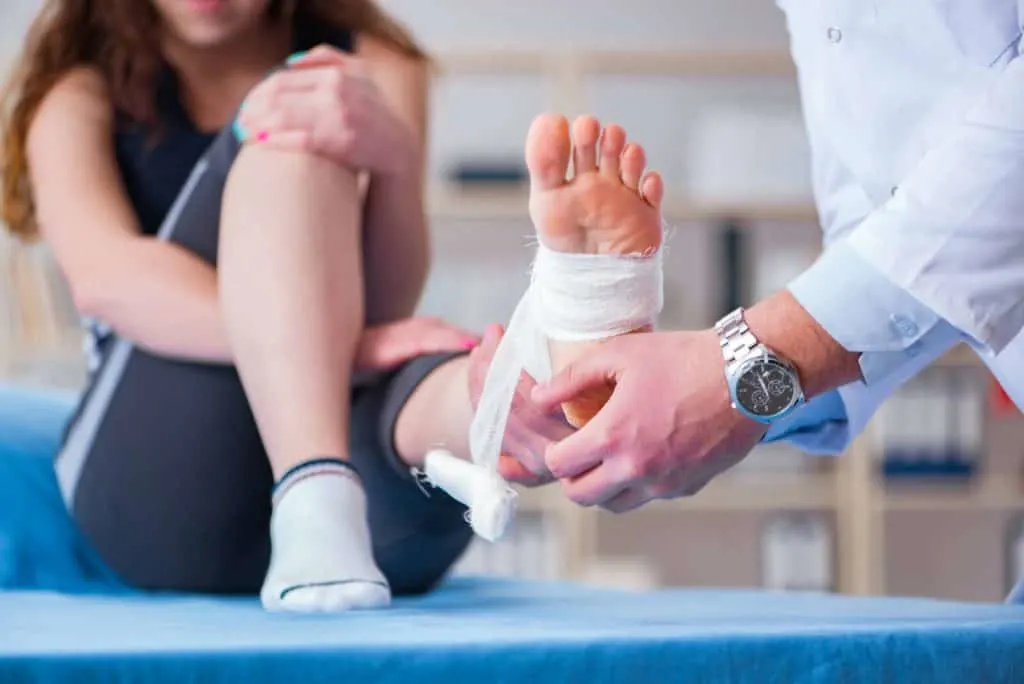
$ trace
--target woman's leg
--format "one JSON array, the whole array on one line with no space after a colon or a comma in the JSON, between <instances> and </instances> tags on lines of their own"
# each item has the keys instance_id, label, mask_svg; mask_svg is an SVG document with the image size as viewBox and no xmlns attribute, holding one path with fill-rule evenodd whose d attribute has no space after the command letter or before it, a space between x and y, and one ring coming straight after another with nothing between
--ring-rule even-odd
<instances>
[{"instance_id":1,"label":"woman's leg","mask_svg":"<svg viewBox=\"0 0 1024 684\"><path fill-rule=\"evenodd\" d=\"M224 594L255 594L264 586L271 557L270 532L274 476L243 386L235 367L178 362L134 348L128 340L111 336L98 341L102 361L74 415L55 464L62 493L78 525L100 556L126 583L142 589ZM438 491L426 498L393 449L394 424L401 408L422 379L449 359L440 357L419 359L355 393L348 450L366 491L374 556L395 593L423 592L434 585L467 545L470 533L462 518L464 508ZM227 180L238 160L238 141L228 132L220 137L202 160L165 221L160 237L186 248L212 264L218 263L220 219ZM308 527L317 527L339 497L332 497L327 506L313 508ZM341 515L337 519L358 521L365 526L365 512ZM301 502L310 500L297 489L289 499ZM318 572L325 564L314 562L304 573ZM323 546L314 542L304 546L314 550ZM339 381L347 399L350 391Z\"/></svg>"},{"instance_id":2,"label":"woman's leg","mask_svg":"<svg viewBox=\"0 0 1024 684\"><path fill-rule=\"evenodd\" d=\"M223 314L235 361L267 451L277 484L271 526L272 558L261 597L268 608L317 611L386 606L390 598L387 582L374 561L368 524L366 497L358 473L350 469L349 438L351 370L364 319L358 190L356 174L321 157L246 145L239 154L227 184L222 215L219 272Z\"/></svg>"},{"instance_id":3,"label":"woman's leg","mask_svg":"<svg viewBox=\"0 0 1024 684\"><path fill-rule=\"evenodd\" d=\"M358 203L355 174L328 161L308 154L295 154L249 145L241 150L227 184L222 212L219 275L223 314L236 363L267 450L275 477L279 479L290 469L310 459L324 457L347 458L350 376L355 349L363 329L363 292Z\"/></svg>"},{"instance_id":4,"label":"woman's leg","mask_svg":"<svg viewBox=\"0 0 1024 684\"><path fill-rule=\"evenodd\" d=\"M254 416L235 367L192 363L165 358L134 347L130 340L91 329L100 362L73 417L55 464L62 493L75 521L104 561L127 583L140 589L222 594L252 594L258 592L266 575L270 554L269 533L273 477ZM225 186L240 149L233 134L223 133L199 162L161 226L159 237L188 250L216 267L218 258L220 216Z\"/></svg>"}]
</instances>

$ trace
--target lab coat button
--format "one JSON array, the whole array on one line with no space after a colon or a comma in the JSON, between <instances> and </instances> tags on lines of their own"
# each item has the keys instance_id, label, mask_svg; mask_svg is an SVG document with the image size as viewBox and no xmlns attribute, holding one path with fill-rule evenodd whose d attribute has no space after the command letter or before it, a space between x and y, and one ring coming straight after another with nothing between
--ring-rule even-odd
<instances>
[{"instance_id":1,"label":"lab coat button","mask_svg":"<svg viewBox=\"0 0 1024 684\"><path fill-rule=\"evenodd\" d=\"M890 320L893 328L898 335L905 338L912 338L917 335L919 329L916 323L904 316L900 315L893 315Z\"/></svg>"}]
</instances>

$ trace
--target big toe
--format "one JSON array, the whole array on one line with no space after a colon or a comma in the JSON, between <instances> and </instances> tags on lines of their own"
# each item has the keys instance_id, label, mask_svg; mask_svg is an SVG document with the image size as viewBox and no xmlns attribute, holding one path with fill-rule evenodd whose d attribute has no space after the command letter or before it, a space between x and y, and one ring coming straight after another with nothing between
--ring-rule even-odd
<instances>
[{"instance_id":1,"label":"big toe","mask_svg":"<svg viewBox=\"0 0 1024 684\"><path fill-rule=\"evenodd\" d=\"M557 188L565 183L571 151L571 141L568 121L562 116L555 114L544 114L535 119L528 133L526 145L526 161L533 187L540 190L547 190Z\"/></svg>"}]
</instances>

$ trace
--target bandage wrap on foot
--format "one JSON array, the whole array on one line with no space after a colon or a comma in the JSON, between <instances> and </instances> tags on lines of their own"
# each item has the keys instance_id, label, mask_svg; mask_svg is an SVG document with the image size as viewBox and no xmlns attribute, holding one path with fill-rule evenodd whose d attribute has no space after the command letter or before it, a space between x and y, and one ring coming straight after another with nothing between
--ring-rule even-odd
<instances>
[{"instance_id":1,"label":"bandage wrap on foot","mask_svg":"<svg viewBox=\"0 0 1024 684\"><path fill-rule=\"evenodd\" d=\"M539 382L550 380L552 372L548 342L552 340L575 342L595 341L634 331L654 324L663 307L663 262L661 249L651 254L621 255L568 254L553 251L540 244L534 264L530 285L515 310L493 359L470 431L469 441L473 464L460 463L462 476L455 472L456 466L446 465L449 459L435 456L434 475L427 468L429 480L469 507L469 521L478 535L490 541L498 540L514 517L515 492L497 471L504 435L516 389L523 371ZM474 486L450 484L461 477L471 478ZM473 468L477 474L473 477L465 468Z\"/></svg>"}]
</instances>

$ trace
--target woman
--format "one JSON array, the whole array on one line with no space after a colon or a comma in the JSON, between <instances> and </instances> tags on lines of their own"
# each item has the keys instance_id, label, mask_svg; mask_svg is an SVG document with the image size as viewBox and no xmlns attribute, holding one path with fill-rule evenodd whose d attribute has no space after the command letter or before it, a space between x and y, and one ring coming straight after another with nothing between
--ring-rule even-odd
<instances>
[{"instance_id":1,"label":"woman","mask_svg":"<svg viewBox=\"0 0 1024 684\"><path fill-rule=\"evenodd\" d=\"M410 473L438 443L463 456L470 416L466 359L450 348L471 347L474 340L437 322L409 320L424 281L426 244L421 189L426 98L425 59L410 37L368 0L115 0L53 0L40 19L23 59L4 136L4 218L16 233L29 237L37 223L66 275L79 310L91 321L96 363L55 465L65 499L79 527L122 579L142 589L260 594L267 609L310 611L386 606L392 593L425 592L437 583L470 541L462 505L438 493L425 497ZM629 199L635 203L643 152L624 155L623 178L636 176ZM624 132L611 128L601 159L623 151ZM385 371L352 389L357 370ZM589 119L584 127L592 154L599 124ZM436 355L409 341L434 335Z\"/></svg>"}]
</instances>

